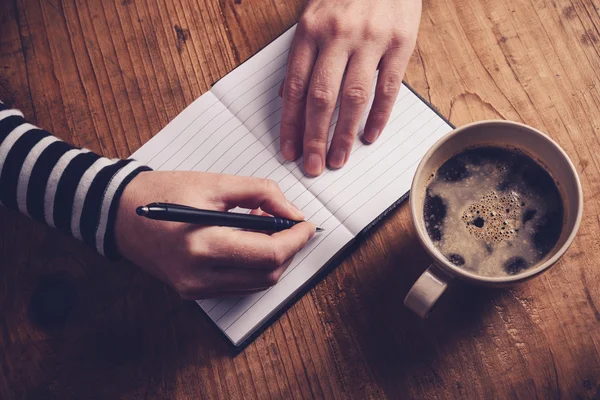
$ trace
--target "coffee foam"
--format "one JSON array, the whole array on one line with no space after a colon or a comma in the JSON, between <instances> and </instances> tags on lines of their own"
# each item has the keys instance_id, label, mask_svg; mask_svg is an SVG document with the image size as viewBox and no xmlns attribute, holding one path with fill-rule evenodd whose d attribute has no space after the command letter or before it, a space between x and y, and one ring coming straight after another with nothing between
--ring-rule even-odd
<instances>
[{"instance_id":1,"label":"coffee foam","mask_svg":"<svg viewBox=\"0 0 600 400\"><path fill-rule=\"evenodd\" d=\"M490 242L496 243L514 238L521 226L522 213L522 209L525 203L520 200L520 196L512 190L509 194L500 195L495 189L483 196L480 201L474 203L465 210L462 215L462 220L465 224L470 234L480 239Z\"/></svg>"},{"instance_id":2,"label":"coffee foam","mask_svg":"<svg viewBox=\"0 0 600 400\"><path fill-rule=\"evenodd\" d=\"M428 184L423 217L429 235L437 248L452 263L463 268L484 276L503 276L515 274L538 263L549 251L540 251L537 236L547 223L545 219L557 205L541 190L531 190L531 183L525 178L517 174L512 177L509 163L503 164L501 159L492 157L488 159L479 159L475 162L463 162L448 166L444 164L445 170L436 172ZM527 158L536 168L542 168L532 160ZM562 201L559 197L561 212L562 219ZM511 183L507 185L507 177Z\"/></svg>"}]
</instances>

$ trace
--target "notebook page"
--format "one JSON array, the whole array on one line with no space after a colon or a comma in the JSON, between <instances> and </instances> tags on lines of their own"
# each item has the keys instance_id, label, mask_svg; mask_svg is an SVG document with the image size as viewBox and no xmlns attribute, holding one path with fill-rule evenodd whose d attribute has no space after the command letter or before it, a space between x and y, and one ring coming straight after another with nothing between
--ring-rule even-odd
<instances>
[{"instance_id":1,"label":"notebook page","mask_svg":"<svg viewBox=\"0 0 600 400\"><path fill-rule=\"evenodd\" d=\"M212 90L238 119L251 133L255 140L265 147L264 154L257 154L249 148L241 156L261 157L267 153L269 163L279 167L274 168L270 165L262 167L269 173L260 175L277 181L287 195L292 196L294 203L300 207L307 205L314 206L321 202L305 192L313 192L322 190L316 179L306 176L301 158L294 162L288 162L281 156L279 136L282 111L282 101L278 93L284 80L290 48L296 27L295 25L259 52L259 56L252 57L215 84ZM329 141L331 141L339 113L339 98L330 122ZM366 109L359 128L362 130L368 114ZM317 184L312 189L311 178ZM357 139L354 148L361 144ZM368 110L373 99L371 94ZM299 180L309 183L303 185ZM293 186L288 186L293 181Z\"/></svg>"},{"instance_id":2,"label":"notebook page","mask_svg":"<svg viewBox=\"0 0 600 400\"><path fill-rule=\"evenodd\" d=\"M242 80L259 84L236 85L232 88L205 94L195 101L138 151L132 157L158 170L185 170L208 171L258 177L268 177L277 181L287 197L303 204L301 208L311 221L325 229L325 233L317 234L304 249L298 253L276 286L260 293L241 298L229 298L204 300L197 302L213 321L218 325L235 345L251 333L266 319L280 308L336 254L353 239L349 231L301 185L297 185L297 179L288 169L280 168L281 164L253 133L259 132L260 124L248 125L252 117L265 110L273 99L273 92L265 97L263 88L269 79L280 78L267 68L263 69L253 67ZM251 133L246 124L254 129ZM220 97L228 103L229 109Z\"/></svg>"},{"instance_id":3,"label":"notebook page","mask_svg":"<svg viewBox=\"0 0 600 400\"><path fill-rule=\"evenodd\" d=\"M270 157L270 162L276 162L281 165L275 169L267 168L270 172L266 177L279 182L283 178L291 175L296 178L295 185L289 189L291 191L304 193L308 186L299 183L300 178L305 181L312 179L305 174L302 158L292 162L286 161L281 154L279 137L282 112L282 101L278 93L284 80L291 44L296 27L295 25L288 30L259 52L259 56L254 56L234 70L215 84L212 90L246 127L252 134L257 142L263 144ZM330 125L328 141L331 141L339 113L340 103L338 99ZM311 198L307 194L301 198L297 198L295 193L290 193L299 207ZM368 114L365 110L359 129L362 130ZM367 110L373 101L373 94L371 96ZM312 199L313 202L319 202L319 199ZM372 85L374 90L376 77ZM355 147L361 143L357 140ZM310 187L309 192L315 193ZM317 185L316 190L321 190ZM288 190L286 185L283 189Z\"/></svg>"},{"instance_id":4,"label":"notebook page","mask_svg":"<svg viewBox=\"0 0 600 400\"><path fill-rule=\"evenodd\" d=\"M227 114L231 118L233 115L225 107L213 93L207 92L195 100L165 127L135 152L130 157L145 163L154 169L160 169L164 166L168 167L177 161L172 159L174 154L186 146L189 140L193 139L199 129L202 129L206 123L213 120L223 114Z\"/></svg>"},{"instance_id":5,"label":"notebook page","mask_svg":"<svg viewBox=\"0 0 600 400\"><path fill-rule=\"evenodd\" d=\"M309 220L325 228L326 232L316 236L306 248L298 254L278 284L269 290L242 298L213 299L197 302L234 344L240 343L283 305L313 277L330 259L350 242L355 235L407 192L418 161L432 143L449 130L449 126L404 85L398 97L388 126L374 145L364 145L357 137L348 165L339 171L326 170L319 178L305 176L301 160L292 163L284 161L279 152L279 124L281 116L281 100L277 93L283 79L294 28L292 28L216 84L211 91L197 100L133 156L157 169L176 169L220 172L248 176L266 177L277 181L287 198L302 209ZM332 119L330 134L331 139L339 111L339 102ZM366 111L360 129L364 128Z\"/></svg>"},{"instance_id":6,"label":"notebook page","mask_svg":"<svg viewBox=\"0 0 600 400\"><path fill-rule=\"evenodd\" d=\"M260 52L260 57L254 57L234 70L214 86L213 92L220 96L231 111L245 124L247 128L281 166L271 172L268 177L277 180L283 176L294 175L298 180L291 189L304 193L303 187L317 198L310 200L309 196L297 197L292 193L292 201L300 207L304 206L306 201L321 203L356 235L394 203L408 192L419 161L431 145L453 128L449 125L403 83L388 124L377 142L371 145L363 145L359 135L355 141L349 161L343 169L335 171L327 170L319 177L309 177L304 172L301 159L293 163L285 162L279 150L279 135L282 101L277 94L285 76L285 69L294 32L295 25ZM246 106L252 99L251 93L260 93L261 108L255 109ZM339 100L332 118L329 134L331 139L339 113ZM358 133L363 131L369 107L366 108Z\"/></svg>"},{"instance_id":7,"label":"notebook page","mask_svg":"<svg viewBox=\"0 0 600 400\"><path fill-rule=\"evenodd\" d=\"M312 222L324 228L326 232L317 234L304 249L297 254L277 285L265 291L241 298L229 298L202 300L197 302L211 319L218 325L234 344L237 344L254 331L266 319L275 312L324 266L324 264L353 239L351 233L301 185L295 185L296 179L292 174L277 179L279 184L288 199L295 198L305 204L301 208ZM195 134L186 140L195 143L208 143L207 137L216 136L215 132L224 128L207 124L198 118L189 126L188 119L176 117L170 124L132 156L143 163L148 163L158 170L191 170L235 173L247 176L266 177L281 166L262 145L255 143L255 147L241 146L246 149L240 157L238 145L228 146L220 150L219 143L214 147L212 152L208 152L204 145L190 153L189 146L180 146L183 141L179 138L191 131ZM231 116L230 132L220 132L219 137L224 138L233 136L251 137L245 129L235 128L235 117ZM218 114L220 108L208 106L205 110L194 103L191 107L198 113L204 112L206 116ZM210 168L201 168L209 163L211 158L217 158ZM188 115L187 110L181 115ZM236 129L241 132L236 134Z\"/></svg>"},{"instance_id":8,"label":"notebook page","mask_svg":"<svg viewBox=\"0 0 600 400\"><path fill-rule=\"evenodd\" d=\"M355 236L368 226L399 199L406 195L409 190L419 162L432 145L439 139L453 129L450 125L408 88L403 84L388 124L376 142L369 146L357 141L353 149L351 157L344 169L329 171L317 178L304 178L300 180L335 217L347 227Z\"/></svg>"}]
</instances>

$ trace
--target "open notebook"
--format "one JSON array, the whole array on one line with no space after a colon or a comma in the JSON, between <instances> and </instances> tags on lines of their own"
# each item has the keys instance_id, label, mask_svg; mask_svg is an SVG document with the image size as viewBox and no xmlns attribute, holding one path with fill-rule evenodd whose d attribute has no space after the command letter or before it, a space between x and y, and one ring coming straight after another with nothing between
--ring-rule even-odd
<instances>
[{"instance_id":1,"label":"open notebook","mask_svg":"<svg viewBox=\"0 0 600 400\"><path fill-rule=\"evenodd\" d=\"M197 99L138 151L131 156L157 170L197 170L269 178L276 181L289 200L302 209L307 219L326 230L318 235L297 255L276 286L265 291L242 298L227 298L198 301L199 305L236 347L241 345L304 287L341 251L383 214L407 194L418 163L430 146L453 128L404 84L401 89L387 127L374 144L364 145L358 136L347 165L338 171L327 170L317 178L305 176L301 159L296 162L285 162L279 151L279 127L282 103L278 91L286 71L286 64L295 26L281 36L215 84L211 90ZM339 111L339 103L331 123L330 140ZM365 113L361 128L364 128Z\"/></svg>"}]
</instances>

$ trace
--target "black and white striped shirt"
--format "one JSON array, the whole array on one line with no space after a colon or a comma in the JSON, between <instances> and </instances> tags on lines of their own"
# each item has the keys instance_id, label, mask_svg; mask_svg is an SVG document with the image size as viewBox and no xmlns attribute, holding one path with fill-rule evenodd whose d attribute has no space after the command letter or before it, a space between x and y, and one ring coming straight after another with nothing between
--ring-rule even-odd
<instances>
[{"instance_id":1,"label":"black and white striped shirt","mask_svg":"<svg viewBox=\"0 0 600 400\"><path fill-rule=\"evenodd\" d=\"M108 159L100 156L86 149L78 149L55 137L46 131L28 123L21 112L14 109L10 109L0 102L0 205L16 210L36 220L47 224L82 241L110 259L119 258L114 235L114 226L119 199L126 185L139 173L151 169L133 160Z\"/></svg>"}]
</instances>

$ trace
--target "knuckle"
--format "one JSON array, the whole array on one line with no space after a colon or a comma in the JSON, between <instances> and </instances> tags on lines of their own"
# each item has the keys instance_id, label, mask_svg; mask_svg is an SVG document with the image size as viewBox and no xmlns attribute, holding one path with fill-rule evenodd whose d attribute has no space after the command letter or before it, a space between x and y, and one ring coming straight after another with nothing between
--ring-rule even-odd
<instances>
[{"instance_id":1,"label":"knuckle","mask_svg":"<svg viewBox=\"0 0 600 400\"><path fill-rule=\"evenodd\" d=\"M262 183L265 193L274 194L279 194L280 190L278 185L274 180L265 178L261 178Z\"/></svg>"},{"instance_id":2,"label":"knuckle","mask_svg":"<svg viewBox=\"0 0 600 400\"><path fill-rule=\"evenodd\" d=\"M390 43L391 48L402 48L413 45L416 41L416 35L409 31L401 27L397 27L392 33Z\"/></svg>"},{"instance_id":3,"label":"knuckle","mask_svg":"<svg viewBox=\"0 0 600 400\"><path fill-rule=\"evenodd\" d=\"M283 138L294 138L299 131L301 126L297 121L288 117L282 117L280 125L280 133Z\"/></svg>"},{"instance_id":4,"label":"knuckle","mask_svg":"<svg viewBox=\"0 0 600 400\"><path fill-rule=\"evenodd\" d=\"M347 36L352 33L351 26L346 15L341 14L337 14L330 17L327 25L329 29L329 34L333 37L343 37Z\"/></svg>"},{"instance_id":5,"label":"knuckle","mask_svg":"<svg viewBox=\"0 0 600 400\"><path fill-rule=\"evenodd\" d=\"M279 281L282 275L283 271L282 271L278 269L269 273L266 278L266 282L269 286L273 286L277 284Z\"/></svg>"},{"instance_id":6,"label":"knuckle","mask_svg":"<svg viewBox=\"0 0 600 400\"><path fill-rule=\"evenodd\" d=\"M183 242L184 248L188 256L195 258L202 258L206 253L206 243L197 239L194 235L190 234L184 236Z\"/></svg>"},{"instance_id":7,"label":"knuckle","mask_svg":"<svg viewBox=\"0 0 600 400\"><path fill-rule=\"evenodd\" d=\"M375 42L380 40L384 36L384 31L381 26L374 23L368 23L363 26L362 33L362 38L367 41Z\"/></svg>"},{"instance_id":8,"label":"knuckle","mask_svg":"<svg viewBox=\"0 0 600 400\"><path fill-rule=\"evenodd\" d=\"M307 86L303 79L297 75L292 74L288 77L286 77L284 87L284 98L286 98L295 101L300 101L304 99L307 91Z\"/></svg>"},{"instance_id":9,"label":"knuckle","mask_svg":"<svg viewBox=\"0 0 600 400\"><path fill-rule=\"evenodd\" d=\"M313 137L307 138L304 143L304 149L309 152L320 152L325 150L327 145L327 140L326 136L324 137L319 136L315 136Z\"/></svg>"},{"instance_id":10,"label":"knuckle","mask_svg":"<svg viewBox=\"0 0 600 400\"><path fill-rule=\"evenodd\" d=\"M361 85L353 85L343 92L343 101L351 105L356 106L365 106L369 99L369 94L365 87Z\"/></svg>"},{"instance_id":11,"label":"knuckle","mask_svg":"<svg viewBox=\"0 0 600 400\"><path fill-rule=\"evenodd\" d=\"M354 131L348 130L344 130L339 132L338 131L336 141L341 144L345 147L348 148L353 146L356 134L356 132Z\"/></svg>"},{"instance_id":12,"label":"knuckle","mask_svg":"<svg viewBox=\"0 0 600 400\"><path fill-rule=\"evenodd\" d=\"M198 297L198 294L202 291L202 287L195 282L189 279L182 279L174 285L176 292L183 298L187 300L198 300L193 297Z\"/></svg>"},{"instance_id":13,"label":"knuckle","mask_svg":"<svg viewBox=\"0 0 600 400\"><path fill-rule=\"evenodd\" d=\"M371 117L376 119L377 120L381 120L387 117L387 111L383 108L373 108L371 111Z\"/></svg>"},{"instance_id":14,"label":"knuckle","mask_svg":"<svg viewBox=\"0 0 600 400\"><path fill-rule=\"evenodd\" d=\"M227 189L231 187L231 182L230 177L224 174L217 174L214 178L214 183L215 193L223 193L227 191Z\"/></svg>"},{"instance_id":15,"label":"knuckle","mask_svg":"<svg viewBox=\"0 0 600 400\"><path fill-rule=\"evenodd\" d=\"M183 239L183 246L186 252L186 254L190 255L195 254L197 245L196 241L193 239L193 235L185 235Z\"/></svg>"},{"instance_id":16,"label":"knuckle","mask_svg":"<svg viewBox=\"0 0 600 400\"><path fill-rule=\"evenodd\" d=\"M369 122L375 124L376 126L383 127L386 125L388 117L388 113L386 110L377 108L373 108L370 113L369 116Z\"/></svg>"},{"instance_id":17,"label":"knuckle","mask_svg":"<svg viewBox=\"0 0 600 400\"><path fill-rule=\"evenodd\" d=\"M389 73L384 77L379 89L379 91L384 100L389 101L394 101L400 89L401 83L401 78L398 73L394 72L393 73Z\"/></svg>"},{"instance_id":18,"label":"knuckle","mask_svg":"<svg viewBox=\"0 0 600 400\"><path fill-rule=\"evenodd\" d=\"M304 37L315 37L318 33L320 24L318 22L317 18L314 14L310 12L306 12L300 19L298 23L297 30L298 34Z\"/></svg>"},{"instance_id":19,"label":"knuckle","mask_svg":"<svg viewBox=\"0 0 600 400\"><path fill-rule=\"evenodd\" d=\"M346 37L354 33L355 24L343 13L329 14L318 13L317 11L307 11L300 19L298 23L297 31L302 37L315 40L320 40Z\"/></svg>"},{"instance_id":20,"label":"knuckle","mask_svg":"<svg viewBox=\"0 0 600 400\"><path fill-rule=\"evenodd\" d=\"M334 104L335 100L333 92L329 89L319 87L315 87L310 90L309 95L309 100L312 105L318 109L326 109L330 108Z\"/></svg>"},{"instance_id":21,"label":"knuckle","mask_svg":"<svg viewBox=\"0 0 600 400\"><path fill-rule=\"evenodd\" d=\"M285 256L278 246L272 246L271 251L271 253L268 262L268 266L274 269L279 267L286 262Z\"/></svg>"}]
</instances>

